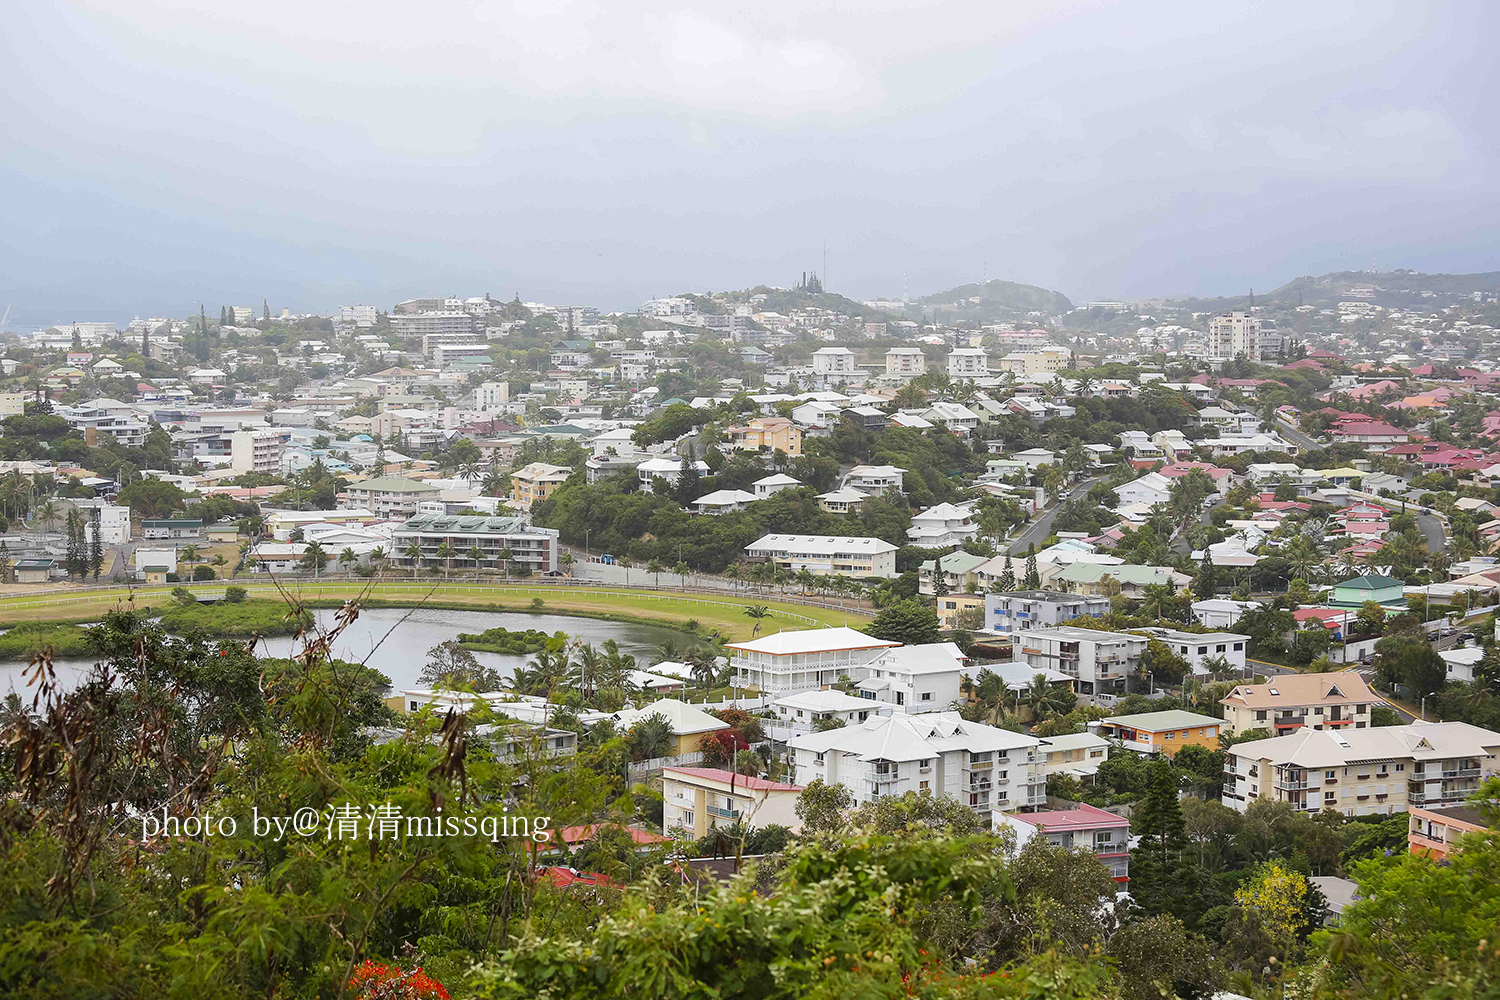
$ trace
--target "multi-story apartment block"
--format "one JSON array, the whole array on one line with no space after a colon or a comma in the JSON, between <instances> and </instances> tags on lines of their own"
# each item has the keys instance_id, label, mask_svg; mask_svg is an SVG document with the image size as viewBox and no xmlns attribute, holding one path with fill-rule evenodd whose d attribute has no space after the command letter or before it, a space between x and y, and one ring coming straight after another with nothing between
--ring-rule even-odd
<instances>
[{"instance_id":1,"label":"multi-story apartment block","mask_svg":"<svg viewBox=\"0 0 1500 1000\"><path fill-rule=\"evenodd\" d=\"M528 507L551 496L572 474L571 468L537 462L532 463L512 473L512 481L513 499L517 504Z\"/></svg>"},{"instance_id":2,"label":"multi-story apartment block","mask_svg":"<svg viewBox=\"0 0 1500 1000\"><path fill-rule=\"evenodd\" d=\"M727 644L737 686L756 689L774 699L786 694L829 687L841 678L850 676L854 668L865 664L899 643L876 638L846 627L783 632L746 642Z\"/></svg>"},{"instance_id":3,"label":"multi-story apartment block","mask_svg":"<svg viewBox=\"0 0 1500 1000\"><path fill-rule=\"evenodd\" d=\"M1088 724L1089 731L1113 742L1122 748L1140 753L1163 753L1170 757L1185 746L1193 745L1216 751L1219 747L1218 737L1224 726L1222 720L1181 710L1162 711L1110 717Z\"/></svg>"},{"instance_id":4,"label":"multi-story apartment block","mask_svg":"<svg viewBox=\"0 0 1500 1000\"><path fill-rule=\"evenodd\" d=\"M861 725L793 737L787 744L793 759L795 782L805 785L816 779L845 786L857 805L908 792L937 796L965 803L988 821L993 811L1006 812L1045 803L1045 778L1036 766L1036 749L1041 741L1033 737L964 720L954 711L919 715L896 714L869 718Z\"/></svg>"},{"instance_id":5,"label":"multi-story apartment block","mask_svg":"<svg viewBox=\"0 0 1500 1000\"><path fill-rule=\"evenodd\" d=\"M281 454L290 432L276 430L242 430L232 433L230 443L230 468L242 472L257 472L279 475L281 470Z\"/></svg>"},{"instance_id":6,"label":"multi-story apartment block","mask_svg":"<svg viewBox=\"0 0 1500 1000\"><path fill-rule=\"evenodd\" d=\"M726 430L730 445L736 450L757 452L763 449L768 452L781 451L792 457L801 456L803 431L789 419L778 417L763 417L750 420L744 425L731 427Z\"/></svg>"},{"instance_id":7,"label":"multi-story apartment block","mask_svg":"<svg viewBox=\"0 0 1500 1000\"><path fill-rule=\"evenodd\" d=\"M1066 626L1052 628L1034 629L1022 632L1013 643L1015 659L1036 671L1055 670L1075 679L1079 694L1089 695L1121 692L1125 677L1137 669L1148 639L1143 636Z\"/></svg>"},{"instance_id":8,"label":"multi-story apartment block","mask_svg":"<svg viewBox=\"0 0 1500 1000\"><path fill-rule=\"evenodd\" d=\"M982 348L954 348L948 356L947 362L948 374L955 379L970 379L983 377L989 375L988 352Z\"/></svg>"},{"instance_id":9,"label":"multi-story apartment block","mask_svg":"<svg viewBox=\"0 0 1500 1000\"><path fill-rule=\"evenodd\" d=\"M499 409L509 402L509 382L484 382L473 390L473 396L475 408L480 411L490 411Z\"/></svg>"},{"instance_id":10,"label":"multi-story apartment block","mask_svg":"<svg viewBox=\"0 0 1500 1000\"><path fill-rule=\"evenodd\" d=\"M1241 355L1252 361L1261 358L1260 341L1260 321L1247 312L1235 311L1214 317L1210 320L1208 338L1208 354L1213 359L1231 359Z\"/></svg>"},{"instance_id":11,"label":"multi-story apartment block","mask_svg":"<svg viewBox=\"0 0 1500 1000\"><path fill-rule=\"evenodd\" d=\"M1457 721L1348 730L1313 730L1305 726L1289 735L1235 745L1227 752L1222 800L1242 813L1256 800L1285 801L1298 810L1317 811L1332 809L1348 815L1388 814L1422 808L1460 804L1475 794L1480 782L1500 770L1500 734Z\"/></svg>"},{"instance_id":12,"label":"multi-story apartment block","mask_svg":"<svg viewBox=\"0 0 1500 1000\"><path fill-rule=\"evenodd\" d=\"M901 646L884 651L864 665L855 667L852 672L861 698L895 706L911 714L954 710L960 695L960 682L969 659L955 643L944 642Z\"/></svg>"},{"instance_id":13,"label":"multi-story apartment block","mask_svg":"<svg viewBox=\"0 0 1500 1000\"><path fill-rule=\"evenodd\" d=\"M365 329L373 327L378 321L378 313L375 307L367 305L346 305L339 307L337 322L343 325L352 325L358 328ZM236 323L240 322L236 308Z\"/></svg>"},{"instance_id":14,"label":"multi-story apartment block","mask_svg":"<svg viewBox=\"0 0 1500 1000\"><path fill-rule=\"evenodd\" d=\"M1082 778L1095 775L1100 764L1107 760L1111 743L1096 733L1085 732L1044 738L1038 752L1041 765L1045 776L1062 773Z\"/></svg>"},{"instance_id":15,"label":"multi-story apartment block","mask_svg":"<svg viewBox=\"0 0 1500 1000\"><path fill-rule=\"evenodd\" d=\"M1028 377L1054 374L1066 368L1071 361L1072 351L1063 347L1056 347L1038 351L1011 351L996 361L996 368L1002 372L1012 372L1019 376Z\"/></svg>"},{"instance_id":16,"label":"multi-story apartment block","mask_svg":"<svg viewBox=\"0 0 1500 1000\"><path fill-rule=\"evenodd\" d=\"M1364 729L1369 727L1371 710L1380 700L1370 689L1362 676L1352 671L1310 674L1282 674L1264 684L1238 685L1221 701L1227 731L1234 734L1260 728L1276 735L1287 735L1303 727L1319 731L1326 729Z\"/></svg>"},{"instance_id":17,"label":"multi-story apartment block","mask_svg":"<svg viewBox=\"0 0 1500 1000\"><path fill-rule=\"evenodd\" d=\"M796 813L796 804L802 790L802 786L777 782L720 769L693 767L665 767L662 772L662 794L664 805L663 829L681 828L698 840L714 827L743 825L753 831L773 824L785 826L796 833L802 825Z\"/></svg>"},{"instance_id":18,"label":"multi-story apartment block","mask_svg":"<svg viewBox=\"0 0 1500 1000\"><path fill-rule=\"evenodd\" d=\"M767 534L745 548L745 554L753 560L767 560L793 573L805 570L820 577L837 575L890 579L896 575L895 558L898 547L877 538L861 537Z\"/></svg>"},{"instance_id":19,"label":"multi-story apartment block","mask_svg":"<svg viewBox=\"0 0 1500 1000\"><path fill-rule=\"evenodd\" d=\"M1023 847L1034 836L1043 837L1050 845L1092 850L1117 883L1129 882L1129 859L1130 819L1084 803L1073 809L1063 810L1042 810L1030 813L1003 814L997 811L994 820L994 827L1008 826L1015 830L1017 847Z\"/></svg>"},{"instance_id":20,"label":"multi-story apartment block","mask_svg":"<svg viewBox=\"0 0 1500 1000\"><path fill-rule=\"evenodd\" d=\"M843 480L842 487L857 489L868 495L880 495L890 491L901 492L903 488L903 477L906 470L893 466L873 466L859 465L850 470Z\"/></svg>"},{"instance_id":21,"label":"multi-story apartment block","mask_svg":"<svg viewBox=\"0 0 1500 1000\"><path fill-rule=\"evenodd\" d=\"M903 378L911 378L924 373L926 369L926 356L921 349L913 347L890 348L885 355L887 375Z\"/></svg>"},{"instance_id":22,"label":"multi-story apartment block","mask_svg":"<svg viewBox=\"0 0 1500 1000\"><path fill-rule=\"evenodd\" d=\"M413 559L406 553L414 541L421 549L420 566L456 569L501 569L507 551L509 566L525 566L535 573L556 572L558 556L558 532L554 529L532 527L525 518L424 514L410 518L392 533L391 557L399 564L412 567ZM438 555L446 544L456 553L451 557Z\"/></svg>"},{"instance_id":23,"label":"multi-story apartment block","mask_svg":"<svg viewBox=\"0 0 1500 1000\"><path fill-rule=\"evenodd\" d=\"M383 476L350 484L346 491L340 496L340 500L351 507L360 507L370 510L381 518L408 517L416 514L418 503L425 499L432 499L442 490L431 484L396 476Z\"/></svg>"},{"instance_id":24,"label":"multi-story apartment block","mask_svg":"<svg viewBox=\"0 0 1500 1000\"><path fill-rule=\"evenodd\" d=\"M438 311L409 314L394 314L389 317L393 333L399 337L411 338L433 336L441 342L460 342L444 339L453 336L472 335L475 330L475 319L464 311Z\"/></svg>"},{"instance_id":25,"label":"multi-story apartment block","mask_svg":"<svg viewBox=\"0 0 1500 1000\"><path fill-rule=\"evenodd\" d=\"M987 594L985 598L985 613L986 627L991 631L999 633L1013 633L1056 626L1082 616L1100 616L1110 611L1110 599L1106 597L1071 594L1054 591L1037 590Z\"/></svg>"},{"instance_id":26,"label":"multi-story apartment block","mask_svg":"<svg viewBox=\"0 0 1500 1000\"><path fill-rule=\"evenodd\" d=\"M858 374L855 355L850 349L843 347L826 347L813 353L812 360L814 374L827 377L850 376Z\"/></svg>"}]
</instances>

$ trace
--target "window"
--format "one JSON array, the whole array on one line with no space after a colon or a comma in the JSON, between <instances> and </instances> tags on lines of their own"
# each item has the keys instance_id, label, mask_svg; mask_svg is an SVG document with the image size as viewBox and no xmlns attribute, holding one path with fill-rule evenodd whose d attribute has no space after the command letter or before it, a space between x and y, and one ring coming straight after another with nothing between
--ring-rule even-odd
<instances>
[{"instance_id":1,"label":"window","mask_svg":"<svg viewBox=\"0 0 1500 1000\"><path fill-rule=\"evenodd\" d=\"M1395 771L1400 772L1404 771L1404 763L1396 763L1395 766Z\"/></svg>"},{"instance_id":2,"label":"window","mask_svg":"<svg viewBox=\"0 0 1500 1000\"><path fill-rule=\"evenodd\" d=\"M1325 779L1335 779L1337 775L1335 770L1326 770L1325 773Z\"/></svg>"},{"instance_id":3,"label":"window","mask_svg":"<svg viewBox=\"0 0 1500 1000\"><path fill-rule=\"evenodd\" d=\"M1321 717L1324 713L1324 709L1321 707L1315 707L1314 714Z\"/></svg>"},{"instance_id":4,"label":"window","mask_svg":"<svg viewBox=\"0 0 1500 1000\"><path fill-rule=\"evenodd\" d=\"M1225 644L1217 644L1215 648L1216 653L1224 653L1227 648Z\"/></svg>"},{"instance_id":5,"label":"window","mask_svg":"<svg viewBox=\"0 0 1500 1000\"><path fill-rule=\"evenodd\" d=\"M1324 798L1325 802L1330 802L1335 801L1337 797L1335 791L1329 790L1325 791Z\"/></svg>"},{"instance_id":6,"label":"window","mask_svg":"<svg viewBox=\"0 0 1500 1000\"><path fill-rule=\"evenodd\" d=\"M682 813L682 825L685 827L691 827L694 823L694 813L690 810L684 810Z\"/></svg>"},{"instance_id":7,"label":"window","mask_svg":"<svg viewBox=\"0 0 1500 1000\"><path fill-rule=\"evenodd\" d=\"M1207 645L1197 646L1198 655L1206 655L1208 651Z\"/></svg>"},{"instance_id":8,"label":"window","mask_svg":"<svg viewBox=\"0 0 1500 1000\"><path fill-rule=\"evenodd\" d=\"M1239 651L1243 650L1244 646L1244 642L1237 642L1233 644L1233 648L1235 651Z\"/></svg>"},{"instance_id":9,"label":"window","mask_svg":"<svg viewBox=\"0 0 1500 1000\"><path fill-rule=\"evenodd\" d=\"M929 781L925 780L919 781L919 791L926 792L930 790Z\"/></svg>"},{"instance_id":10,"label":"window","mask_svg":"<svg viewBox=\"0 0 1500 1000\"><path fill-rule=\"evenodd\" d=\"M896 705L904 705L904 692L898 691L896 693Z\"/></svg>"},{"instance_id":11,"label":"window","mask_svg":"<svg viewBox=\"0 0 1500 1000\"><path fill-rule=\"evenodd\" d=\"M931 701L933 696L931 692L923 692L921 695L921 700L925 702Z\"/></svg>"},{"instance_id":12,"label":"window","mask_svg":"<svg viewBox=\"0 0 1500 1000\"><path fill-rule=\"evenodd\" d=\"M1176 732L1170 731L1165 734L1165 739L1171 740L1175 739Z\"/></svg>"},{"instance_id":13,"label":"window","mask_svg":"<svg viewBox=\"0 0 1500 1000\"><path fill-rule=\"evenodd\" d=\"M1262 710L1256 712L1256 721L1265 721L1267 717L1267 712Z\"/></svg>"}]
</instances>

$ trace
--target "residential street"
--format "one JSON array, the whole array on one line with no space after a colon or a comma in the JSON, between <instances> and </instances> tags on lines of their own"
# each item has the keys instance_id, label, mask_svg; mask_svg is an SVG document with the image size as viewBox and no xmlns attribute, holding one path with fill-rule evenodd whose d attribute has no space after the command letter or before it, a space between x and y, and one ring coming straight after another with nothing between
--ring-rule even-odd
<instances>
[{"instance_id":1,"label":"residential street","mask_svg":"<svg viewBox=\"0 0 1500 1000\"><path fill-rule=\"evenodd\" d=\"M1029 545L1035 543L1039 549L1043 540L1051 534L1051 526L1061 504L1054 502L1034 519L1011 544L1008 553L1012 555L1024 555ZM1077 495L1081 491L1086 492L1094 483L1104 480L1104 476L1095 476L1081 481L1072 487L1073 494Z\"/></svg>"}]
</instances>

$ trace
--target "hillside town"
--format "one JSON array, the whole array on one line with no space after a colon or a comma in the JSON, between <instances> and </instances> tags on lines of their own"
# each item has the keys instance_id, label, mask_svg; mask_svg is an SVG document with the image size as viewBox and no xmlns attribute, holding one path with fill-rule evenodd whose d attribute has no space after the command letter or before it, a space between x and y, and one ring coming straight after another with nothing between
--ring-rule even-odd
<instances>
[{"instance_id":1,"label":"hillside town","mask_svg":"<svg viewBox=\"0 0 1500 1000\"><path fill-rule=\"evenodd\" d=\"M17 610L106 601L147 612L184 641L307 630L303 601L334 594L349 616L407 589L409 602L653 621L683 635L644 657L577 639L497 626L434 646L418 676L372 678L367 708L347 716L350 736L382 748L450 719L523 781L618 782L627 808L580 800L532 865L553 888L618 893L658 869L687 884L731 883L806 841L873 829L992 833L1021 854L1061 848L1105 909L1089 920L1156 917L1181 953L1172 975L1206 989L1271 987L1273 955L1294 956L1360 898L1360 864L1397 852L1448 863L1496 820L1478 806L1500 781L1500 361L1500 303L1495 292L1441 293L1401 274L1328 276L1206 310L1182 301L1017 307L1006 289L969 286L923 300L848 301L806 274L793 286L655 299L628 313L473 295L343 307L328 317L229 304L194 316L66 323L4 338L0 431L0 572ZM1296 897L1283 934L1245 900L1273 890ZM500 676L480 653L531 655ZM1207 948L1238 957L1205 966Z\"/></svg>"}]
</instances>

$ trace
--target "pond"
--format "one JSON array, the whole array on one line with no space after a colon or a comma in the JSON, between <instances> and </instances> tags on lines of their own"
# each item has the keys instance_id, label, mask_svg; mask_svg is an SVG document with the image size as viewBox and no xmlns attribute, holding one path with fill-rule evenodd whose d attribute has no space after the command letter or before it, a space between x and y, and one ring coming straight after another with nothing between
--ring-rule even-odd
<instances>
[{"instance_id":1,"label":"pond","mask_svg":"<svg viewBox=\"0 0 1500 1000\"><path fill-rule=\"evenodd\" d=\"M613 638L624 653L635 656L642 668L661 658L656 648L669 641L682 648L691 639L683 633L669 628L550 614L423 609L368 609L335 641L336 656L354 662L364 662L388 676L397 690L416 686L429 649L463 632L476 633L498 626L514 630L537 629L549 633L565 632L570 639L598 645ZM24 661L0 662L0 695L13 690L25 694ZM509 676L516 665L524 664L529 657L476 651L476 658ZM262 656L285 657L292 651L294 639L285 636L264 639L256 651ZM58 677L66 681L83 675L93 662L81 658L56 660ZM314 612L321 627L332 628L334 609L319 609Z\"/></svg>"}]
</instances>

